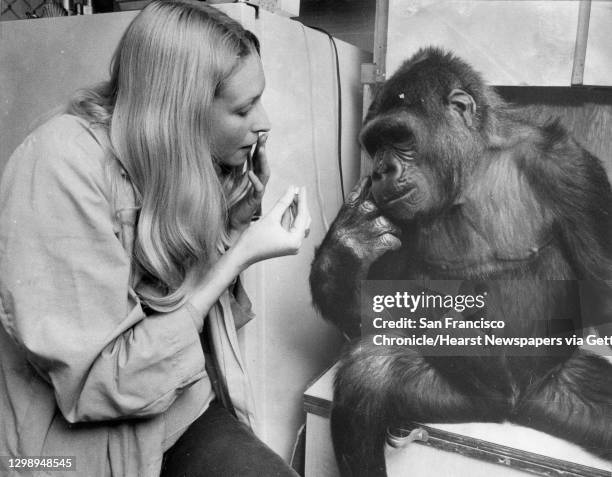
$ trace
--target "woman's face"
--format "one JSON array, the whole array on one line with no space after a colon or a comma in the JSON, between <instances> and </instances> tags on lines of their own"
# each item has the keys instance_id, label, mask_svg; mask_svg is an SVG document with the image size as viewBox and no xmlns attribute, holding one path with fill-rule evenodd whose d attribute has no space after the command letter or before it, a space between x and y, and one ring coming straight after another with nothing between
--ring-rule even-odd
<instances>
[{"instance_id":1,"label":"woman's face","mask_svg":"<svg viewBox=\"0 0 612 477\"><path fill-rule=\"evenodd\" d=\"M270 130L269 120L261 102L261 98L265 85L265 80L261 62L257 54L251 54L244 58L238 68L225 82L213 101L211 115L212 122L211 135L213 156L218 163L230 166L241 166L247 159L252 147L256 143L259 133Z\"/></svg>"}]
</instances>

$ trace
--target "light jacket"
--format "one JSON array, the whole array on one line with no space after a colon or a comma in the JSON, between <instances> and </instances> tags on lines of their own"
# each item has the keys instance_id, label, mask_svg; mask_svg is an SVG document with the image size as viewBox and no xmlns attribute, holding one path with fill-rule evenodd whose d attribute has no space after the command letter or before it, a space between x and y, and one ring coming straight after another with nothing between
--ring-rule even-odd
<instances>
[{"instance_id":1,"label":"light jacket","mask_svg":"<svg viewBox=\"0 0 612 477\"><path fill-rule=\"evenodd\" d=\"M131 261L128 246L133 237L125 234L135 224L124 222L120 202L128 200L112 184L126 187L127 178L116 176L116 161L105 146L104 132L71 115L55 116L27 137L7 162L0 184L0 401L0 456L22 457L35 456L73 457L76 471L48 472L53 476L158 476L163 454L207 407L214 395L207 373L197 325L186 310L146 317L130 277ZM254 423L252 396L237 341L234 313L250 316L248 298L241 292L239 301L227 290L209 313L211 339L238 418L249 425ZM22 469L10 471L7 457L0 460L0 475L29 475ZM48 475L38 467L31 475Z\"/></svg>"}]
</instances>

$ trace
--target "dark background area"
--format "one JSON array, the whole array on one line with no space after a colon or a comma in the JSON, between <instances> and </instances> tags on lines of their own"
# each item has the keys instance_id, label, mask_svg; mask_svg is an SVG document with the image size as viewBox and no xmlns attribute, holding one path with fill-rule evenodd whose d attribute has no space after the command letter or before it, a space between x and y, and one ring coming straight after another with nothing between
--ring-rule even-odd
<instances>
[{"instance_id":1,"label":"dark background area","mask_svg":"<svg viewBox=\"0 0 612 477\"><path fill-rule=\"evenodd\" d=\"M306 25L322 28L338 38L355 45L366 51L373 52L376 0L301 0L300 7L300 16L295 19Z\"/></svg>"}]
</instances>

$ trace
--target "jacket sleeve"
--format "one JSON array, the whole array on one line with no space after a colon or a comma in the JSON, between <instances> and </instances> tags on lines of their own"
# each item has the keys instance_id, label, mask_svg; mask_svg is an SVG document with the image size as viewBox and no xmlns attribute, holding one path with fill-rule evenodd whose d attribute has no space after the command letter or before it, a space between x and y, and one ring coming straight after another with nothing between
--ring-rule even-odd
<instances>
[{"instance_id":1,"label":"jacket sleeve","mask_svg":"<svg viewBox=\"0 0 612 477\"><path fill-rule=\"evenodd\" d=\"M145 316L136 296L129 288L129 260L114 231L108 181L105 175L106 159L101 148L74 117L61 116L38 128L16 151L7 164L0 187L0 318L3 325L25 352L29 361L53 388L60 410L69 422L102 420L154 415L167 409L183 389L204 376L204 359L196 326L188 312L180 310L172 313Z\"/></svg>"}]
</instances>

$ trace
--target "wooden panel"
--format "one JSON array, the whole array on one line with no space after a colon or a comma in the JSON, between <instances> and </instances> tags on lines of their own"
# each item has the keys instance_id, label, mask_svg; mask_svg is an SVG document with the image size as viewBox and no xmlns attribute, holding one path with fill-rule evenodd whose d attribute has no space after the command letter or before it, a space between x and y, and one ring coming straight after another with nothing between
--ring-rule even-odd
<instances>
[{"instance_id":1,"label":"wooden panel","mask_svg":"<svg viewBox=\"0 0 612 477\"><path fill-rule=\"evenodd\" d=\"M570 86L578 13L578 1L498 0L485 1L473 0L418 0L414 1L390 0L387 60L387 76L394 72L403 61L423 46L440 46L451 50L468 61L483 74L489 83L499 85Z\"/></svg>"}]
</instances>

